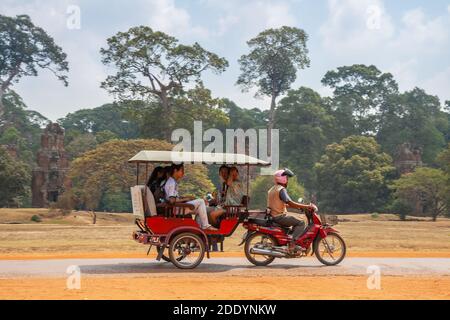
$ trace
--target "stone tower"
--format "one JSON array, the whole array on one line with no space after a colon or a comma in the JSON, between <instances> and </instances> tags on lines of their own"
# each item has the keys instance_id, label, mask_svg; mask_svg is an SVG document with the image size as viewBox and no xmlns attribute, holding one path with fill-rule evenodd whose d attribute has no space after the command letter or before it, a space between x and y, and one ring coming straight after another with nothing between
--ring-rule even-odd
<instances>
[{"instance_id":1,"label":"stone tower","mask_svg":"<svg viewBox=\"0 0 450 320\"><path fill-rule=\"evenodd\" d=\"M50 203L57 201L59 196L64 190L64 181L69 165L68 156L64 149L64 130L56 123L49 123L41 137L41 147L37 154L37 167L33 169L32 182L32 206L40 208L48 207Z\"/></svg>"},{"instance_id":2,"label":"stone tower","mask_svg":"<svg viewBox=\"0 0 450 320\"><path fill-rule=\"evenodd\" d=\"M400 174L410 173L414 171L416 167L420 167L423 165L421 156L423 151L418 147L412 147L410 143L404 143L398 147L397 150L394 163L397 169Z\"/></svg>"}]
</instances>

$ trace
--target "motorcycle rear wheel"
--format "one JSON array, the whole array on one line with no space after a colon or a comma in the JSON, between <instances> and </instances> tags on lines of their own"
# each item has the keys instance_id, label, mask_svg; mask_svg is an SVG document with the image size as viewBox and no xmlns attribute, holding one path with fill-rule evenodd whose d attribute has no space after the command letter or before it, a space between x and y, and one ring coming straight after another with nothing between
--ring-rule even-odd
<instances>
[{"instance_id":1,"label":"motorcycle rear wheel","mask_svg":"<svg viewBox=\"0 0 450 320\"><path fill-rule=\"evenodd\" d=\"M250 251L253 246L258 243L262 243L264 241L270 241L272 246L276 246L277 244L276 240L273 236L261 233L255 233L248 237L245 243L245 254L247 258L250 262L256 266L266 266L274 261L275 257L256 254L252 254ZM256 239L256 243L254 242ZM260 258L260 260L257 259Z\"/></svg>"}]
</instances>

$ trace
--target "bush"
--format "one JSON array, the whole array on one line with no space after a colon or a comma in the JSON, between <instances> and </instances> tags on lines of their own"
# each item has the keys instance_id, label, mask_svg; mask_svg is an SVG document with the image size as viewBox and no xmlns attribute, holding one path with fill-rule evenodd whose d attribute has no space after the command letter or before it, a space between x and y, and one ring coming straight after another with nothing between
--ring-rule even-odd
<instances>
[{"instance_id":1,"label":"bush","mask_svg":"<svg viewBox=\"0 0 450 320\"><path fill-rule=\"evenodd\" d=\"M42 222L42 221L41 217L37 215L34 215L31 217L31 221L38 223Z\"/></svg>"},{"instance_id":2,"label":"bush","mask_svg":"<svg viewBox=\"0 0 450 320\"><path fill-rule=\"evenodd\" d=\"M389 211L398 215L402 221L406 219L406 215L411 213L412 209L413 209L410 204L401 200L398 199L394 201L390 207Z\"/></svg>"},{"instance_id":3,"label":"bush","mask_svg":"<svg viewBox=\"0 0 450 320\"><path fill-rule=\"evenodd\" d=\"M375 219L379 218L379 213L375 213L377 212L371 214L371 218Z\"/></svg>"}]
</instances>

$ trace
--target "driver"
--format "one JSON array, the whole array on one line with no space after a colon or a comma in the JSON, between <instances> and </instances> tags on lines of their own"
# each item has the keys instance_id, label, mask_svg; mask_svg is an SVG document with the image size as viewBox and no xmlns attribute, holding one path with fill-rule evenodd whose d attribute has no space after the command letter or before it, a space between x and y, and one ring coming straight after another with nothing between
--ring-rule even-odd
<instances>
[{"instance_id":1,"label":"driver","mask_svg":"<svg viewBox=\"0 0 450 320\"><path fill-rule=\"evenodd\" d=\"M295 208L304 210L305 209L310 209L318 210L314 204L306 205L295 202L291 199L286 189L288 184L288 177L293 177L294 173L288 169L275 171L274 178L275 185L268 191L267 206L270 210L270 213L276 223L284 227L293 227L292 238L288 246L288 251L292 254L297 251L296 242L304 231L305 225L303 221L291 216L287 215L287 207Z\"/></svg>"}]
</instances>

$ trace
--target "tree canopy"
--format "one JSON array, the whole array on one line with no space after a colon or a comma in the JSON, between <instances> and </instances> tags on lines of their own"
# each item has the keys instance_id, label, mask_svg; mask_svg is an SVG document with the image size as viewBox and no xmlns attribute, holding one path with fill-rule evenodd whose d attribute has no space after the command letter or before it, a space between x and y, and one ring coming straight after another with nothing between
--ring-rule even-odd
<instances>
[{"instance_id":1,"label":"tree canopy","mask_svg":"<svg viewBox=\"0 0 450 320\"><path fill-rule=\"evenodd\" d=\"M415 203L419 203L423 208L424 213L428 214L435 221L438 216L444 214L450 215L450 196L448 192L448 182L447 178L442 170L431 168L418 168L416 171L409 174L404 175L393 183L392 187L395 191L395 197L403 203L409 205L412 211L412 207Z\"/></svg>"},{"instance_id":2,"label":"tree canopy","mask_svg":"<svg viewBox=\"0 0 450 320\"><path fill-rule=\"evenodd\" d=\"M277 29L268 29L262 32L256 37L248 41L247 43L251 51L239 59L241 73L237 81L238 85L242 86L243 90L247 91L254 86L258 89L257 94L258 95L271 97L271 105L269 113L268 126L268 130L272 129L275 121L276 99L288 90L296 79L298 70L309 66L308 50L306 44L308 36L304 30L293 27L284 26Z\"/></svg>"},{"instance_id":3,"label":"tree canopy","mask_svg":"<svg viewBox=\"0 0 450 320\"><path fill-rule=\"evenodd\" d=\"M0 207L9 206L19 206L23 202L23 198L29 195L30 175L30 171L27 165L16 159L11 158L5 149L0 146Z\"/></svg>"},{"instance_id":4,"label":"tree canopy","mask_svg":"<svg viewBox=\"0 0 450 320\"><path fill-rule=\"evenodd\" d=\"M38 76L38 69L45 69L51 72L66 85L68 84L67 80L68 64L66 55L60 47L56 45L52 37L47 34L45 30L33 24L29 16L25 15L19 15L15 17L11 17L0 15L0 120L4 112L2 97L11 87L15 83L25 76Z\"/></svg>"},{"instance_id":5,"label":"tree canopy","mask_svg":"<svg viewBox=\"0 0 450 320\"><path fill-rule=\"evenodd\" d=\"M139 99L148 100L154 98L159 99L165 114L164 131L166 140L170 140L171 131L175 122L171 103L169 99L171 94L182 89L184 85L191 81L200 82L202 73L207 70L219 73L223 72L229 64L226 59L204 49L197 42L190 46L179 43L177 39L162 32L153 30L147 26L132 27L126 32L120 32L107 40L108 47L101 49L104 64L114 66L117 70L116 74L108 76L106 80L102 83L102 87L123 100L134 100Z\"/></svg>"},{"instance_id":6,"label":"tree canopy","mask_svg":"<svg viewBox=\"0 0 450 320\"><path fill-rule=\"evenodd\" d=\"M392 159L388 154L381 152L381 148L377 143L374 138L361 136L351 136L344 139L339 143L335 143L326 147L325 153L315 167L318 179L318 200L323 210L328 210L334 212L346 212L350 213L365 212L371 212L378 210L387 204L385 202L386 195L389 191L387 185L395 169L392 165Z\"/></svg>"}]
</instances>

